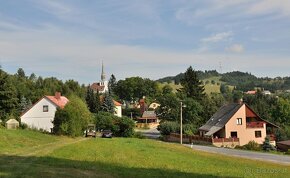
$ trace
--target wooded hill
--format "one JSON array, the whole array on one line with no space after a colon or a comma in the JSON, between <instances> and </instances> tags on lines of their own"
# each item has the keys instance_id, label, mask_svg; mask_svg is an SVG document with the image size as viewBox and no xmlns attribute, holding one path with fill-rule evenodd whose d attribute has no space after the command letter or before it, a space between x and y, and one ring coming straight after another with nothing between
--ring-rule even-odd
<instances>
[{"instance_id":1,"label":"wooded hill","mask_svg":"<svg viewBox=\"0 0 290 178\"><path fill-rule=\"evenodd\" d=\"M290 90L290 77L278 77L274 78L264 77L257 77L254 75L250 73L246 72L235 71L221 74L222 73L219 73L215 70L207 70L205 71L197 71L199 79L206 81L207 80L211 80L212 77L219 77L220 79L219 83L224 83L228 85L235 86L237 90L245 91L252 90L256 88L258 88L272 91L273 92L279 90ZM167 82L169 83L174 82L175 84L179 84L180 83L180 79L182 78L184 74L180 73L179 75L166 77L157 80L157 81L162 83Z\"/></svg>"}]
</instances>

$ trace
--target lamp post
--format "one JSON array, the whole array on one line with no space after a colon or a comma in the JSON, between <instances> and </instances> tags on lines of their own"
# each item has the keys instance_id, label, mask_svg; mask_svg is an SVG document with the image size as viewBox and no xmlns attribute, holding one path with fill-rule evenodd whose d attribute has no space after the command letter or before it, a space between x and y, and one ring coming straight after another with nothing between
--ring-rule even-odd
<instances>
[{"instance_id":1,"label":"lamp post","mask_svg":"<svg viewBox=\"0 0 290 178\"><path fill-rule=\"evenodd\" d=\"M187 106L185 104L184 106L181 100L180 103L180 144L183 144L183 139L182 141L183 137L183 132L182 127L183 129L182 123L183 123L182 108Z\"/></svg>"}]
</instances>

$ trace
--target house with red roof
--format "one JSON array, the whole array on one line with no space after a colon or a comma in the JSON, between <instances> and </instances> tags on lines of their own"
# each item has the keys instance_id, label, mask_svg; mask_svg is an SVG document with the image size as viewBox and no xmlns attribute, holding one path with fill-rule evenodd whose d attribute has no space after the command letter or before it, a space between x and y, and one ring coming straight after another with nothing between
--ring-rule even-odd
<instances>
[{"instance_id":1,"label":"house with red roof","mask_svg":"<svg viewBox=\"0 0 290 178\"><path fill-rule=\"evenodd\" d=\"M114 115L120 117L122 117L122 104L114 100L113 100L115 107Z\"/></svg>"},{"instance_id":2,"label":"house with red roof","mask_svg":"<svg viewBox=\"0 0 290 178\"><path fill-rule=\"evenodd\" d=\"M53 124L52 122L54 119L57 108L64 108L65 106L69 101L65 96L61 96L61 92L56 92L54 96L45 96L43 97L35 103L32 107L27 110L20 116L21 122L26 124L31 128L42 129L49 132L52 132Z\"/></svg>"}]
</instances>

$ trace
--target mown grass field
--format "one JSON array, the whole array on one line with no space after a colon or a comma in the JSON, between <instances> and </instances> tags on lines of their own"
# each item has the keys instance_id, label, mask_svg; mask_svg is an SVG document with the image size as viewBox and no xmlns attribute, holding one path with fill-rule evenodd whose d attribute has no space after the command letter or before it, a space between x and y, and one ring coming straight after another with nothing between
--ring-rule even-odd
<instances>
[{"instance_id":1,"label":"mown grass field","mask_svg":"<svg viewBox=\"0 0 290 178\"><path fill-rule=\"evenodd\" d=\"M10 139L9 144L7 141L1 144L0 151L0 177L99 177L199 177L288 177L290 170L290 166L281 165L219 155L197 151L191 149L177 144L166 143L154 140L130 138L121 138L105 139L99 138L95 139L71 138L51 136L29 131L16 131L0 130L0 141ZM13 144L18 144L22 140L22 147L14 147ZM277 171L273 173L268 173L271 171ZM30 137L25 139L23 137Z\"/></svg>"}]
</instances>

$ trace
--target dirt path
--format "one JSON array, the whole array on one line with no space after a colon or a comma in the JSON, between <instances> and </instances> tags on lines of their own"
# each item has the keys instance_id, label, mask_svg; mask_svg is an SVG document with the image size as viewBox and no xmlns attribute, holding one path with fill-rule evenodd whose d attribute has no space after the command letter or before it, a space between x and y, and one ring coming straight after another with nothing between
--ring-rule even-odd
<instances>
[{"instance_id":1,"label":"dirt path","mask_svg":"<svg viewBox=\"0 0 290 178\"><path fill-rule=\"evenodd\" d=\"M87 138L77 138L73 139L69 139L61 140L54 142L37 146L26 149L19 152L15 153L15 155L20 156L42 156L47 155L57 149L65 146L73 144L87 140L89 139Z\"/></svg>"}]
</instances>

